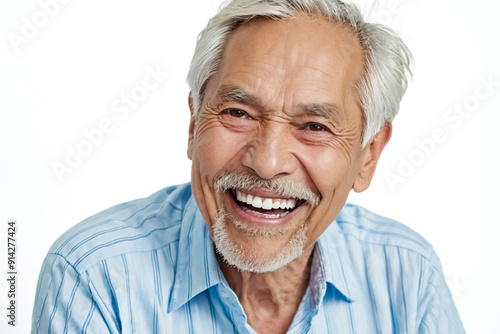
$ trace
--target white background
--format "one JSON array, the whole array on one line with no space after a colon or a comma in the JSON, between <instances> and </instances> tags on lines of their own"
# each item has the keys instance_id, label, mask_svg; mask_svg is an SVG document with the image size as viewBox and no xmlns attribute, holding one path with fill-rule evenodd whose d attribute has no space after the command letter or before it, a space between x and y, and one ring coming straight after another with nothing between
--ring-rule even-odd
<instances>
[{"instance_id":1,"label":"white background","mask_svg":"<svg viewBox=\"0 0 500 334\"><path fill-rule=\"evenodd\" d=\"M5 269L0 272L0 333L29 333L37 277L44 257L50 246L61 233L88 216L120 202L146 196L165 186L190 181L190 163L186 156L187 128L189 117L185 79L197 34L216 11L219 0L162 1L154 0L65 1L45 23L40 3L49 1L0 1L0 7L0 258L0 268L6 268L6 235L8 218L18 222L18 276L17 326L15 330L6 324L7 290ZM400 31L416 58L415 76L394 125L393 139L384 153L371 188L366 193L353 195L349 200L409 225L432 243L440 256L451 289L468 333L500 333L500 230L497 209L500 204L499 152L500 58L500 3L492 0L418 0L381 1L371 10L368 1L357 3L376 21L388 24ZM112 111L112 104L124 94L129 94L142 83L147 67L168 72L162 83L125 117ZM114 128L71 170L59 178L52 167L55 162L66 164L68 149L75 149L86 140L83 132L97 128L103 119L111 119ZM11 41L15 33L22 38L23 27L35 20L40 27L16 47ZM446 139L423 152L415 142L429 140L438 128ZM465 104L471 111L467 117L447 121L448 109ZM487 91L480 77L497 82ZM387 178L401 175L391 186ZM482 95L481 99L474 98L477 88Z\"/></svg>"}]
</instances>

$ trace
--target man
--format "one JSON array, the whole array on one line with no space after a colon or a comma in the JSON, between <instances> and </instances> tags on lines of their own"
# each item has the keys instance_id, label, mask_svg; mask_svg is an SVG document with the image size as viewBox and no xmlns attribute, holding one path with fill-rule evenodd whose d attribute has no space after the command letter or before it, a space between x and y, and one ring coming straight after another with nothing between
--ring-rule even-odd
<instances>
[{"instance_id":1,"label":"man","mask_svg":"<svg viewBox=\"0 0 500 334\"><path fill-rule=\"evenodd\" d=\"M120 205L89 218L63 235L50 249L41 272L33 317L33 332L105 333L465 333L432 246L405 226L344 202L351 190L364 191L369 185L381 152L391 137L391 124L405 90L411 55L401 40L390 29L364 22L356 7L334 0L235 0L220 11L200 35L188 78L191 89L189 104L192 115L189 130L188 156L192 161L192 184L166 188L147 198Z\"/></svg>"}]
</instances>

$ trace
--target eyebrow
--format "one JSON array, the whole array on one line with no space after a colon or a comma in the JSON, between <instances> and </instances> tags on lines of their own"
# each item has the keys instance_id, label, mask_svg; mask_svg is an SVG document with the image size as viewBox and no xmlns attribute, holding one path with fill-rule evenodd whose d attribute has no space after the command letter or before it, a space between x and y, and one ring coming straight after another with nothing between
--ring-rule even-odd
<instances>
[{"instance_id":1,"label":"eyebrow","mask_svg":"<svg viewBox=\"0 0 500 334\"><path fill-rule=\"evenodd\" d=\"M327 119L336 119L342 114L341 109L338 105L327 102L322 103L302 104L298 104L299 113L305 116L314 116L321 117Z\"/></svg>"},{"instance_id":2,"label":"eyebrow","mask_svg":"<svg viewBox=\"0 0 500 334\"><path fill-rule=\"evenodd\" d=\"M297 106L298 112L297 116L314 116L329 119L338 119L342 115L340 107L334 103L326 102L321 103L302 103ZM217 94L222 102L236 102L245 104L263 109L260 99L248 93L240 87L233 85L226 85L218 89Z\"/></svg>"},{"instance_id":3,"label":"eyebrow","mask_svg":"<svg viewBox=\"0 0 500 334\"><path fill-rule=\"evenodd\" d=\"M222 102L237 102L249 105L256 107L261 107L262 105L260 100L256 97L248 93L240 87L232 85L228 85L226 86L222 86L219 90L218 88L217 94L220 98Z\"/></svg>"}]
</instances>

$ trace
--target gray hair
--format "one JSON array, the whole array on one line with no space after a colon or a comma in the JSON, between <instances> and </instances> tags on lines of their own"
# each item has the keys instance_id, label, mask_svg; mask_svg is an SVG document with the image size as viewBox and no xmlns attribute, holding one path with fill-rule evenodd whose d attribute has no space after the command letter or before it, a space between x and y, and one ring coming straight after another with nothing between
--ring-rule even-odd
<instances>
[{"instance_id":1,"label":"gray hair","mask_svg":"<svg viewBox=\"0 0 500 334\"><path fill-rule=\"evenodd\" d=\"M273 20L290 18L299 14L305 14L323 18L328 21L348 26L357 34L364 52L364 64L365 72L357 86L358 101L363 111L363 122L362 143L363 147L372 139L383 125L392 122L399 110L399 106L408 84L407 76L411 75L410 65L412 61L412 56L409 50L400 37L389 27L374 23L365 22L359 10L355 5L336 0L232 0L220 9L218 14L211 19L206 27L199 35L187 80L191 93L195 116L201 109L203 97L207 82L218 70L225 44L231 34L242 24L256 18L267 18Z\"/></svg>"}]
</instances>

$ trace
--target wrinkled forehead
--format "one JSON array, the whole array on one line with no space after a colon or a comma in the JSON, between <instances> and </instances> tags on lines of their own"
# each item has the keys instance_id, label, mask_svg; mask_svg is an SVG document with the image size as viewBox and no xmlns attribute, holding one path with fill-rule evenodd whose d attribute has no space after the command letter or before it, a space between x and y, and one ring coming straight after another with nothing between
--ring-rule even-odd
<instances>
[{"instance_id":1,"label":"wrinkled forehead","mask_svg":"<svg viewBox=\"0 0 500 334\"><path fill-rule=\"evenodd\" d=\"M233 85L241 88L264 101L276 99L281 95L288 100L292 97L296 104L311 103L324 103L341 104L349 97L357 101L357 85L363 73L363 50L356 34L349 27L322 19L302 15L287 19L275 20L258 18L241 25L231 34L226 43L217 72L211 79L210 93L225 92L219 88Z\"/></svg>"}]
</instances>

